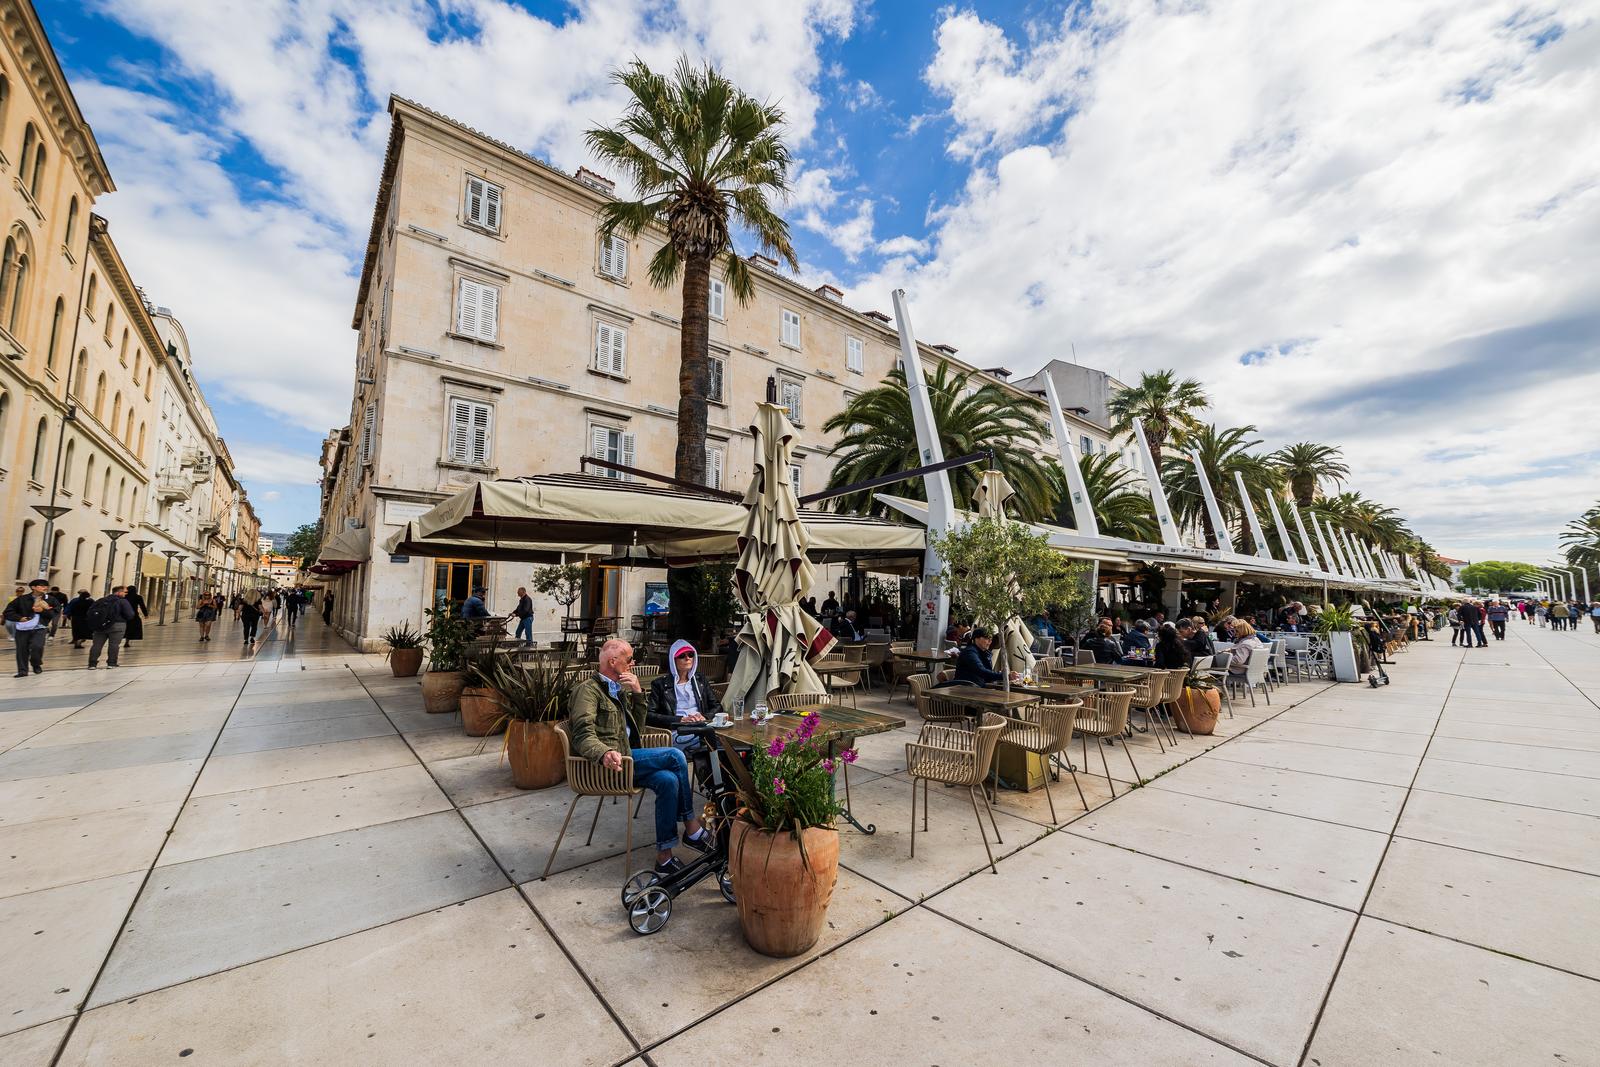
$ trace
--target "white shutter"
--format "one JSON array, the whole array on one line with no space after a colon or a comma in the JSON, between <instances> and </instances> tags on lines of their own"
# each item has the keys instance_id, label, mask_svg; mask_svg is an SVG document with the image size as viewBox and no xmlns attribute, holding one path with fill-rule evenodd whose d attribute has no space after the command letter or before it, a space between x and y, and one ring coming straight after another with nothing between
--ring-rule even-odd
<instances>
[{"instance_id":1,"label":"white shutter","mask_svg":"<svg viewBox=\"0 0 1600 1067\"><path fill-rule=\"evenodd\" d=\"M801 387L800 383L786 380L781 383L780 395L782 406L786 409L790 421L798 425L803 422Z\"/></svg>"},{"instance_id":2,"label":"white shutter","mask_svg":"<svg viewBox=\"0 0 1600 1067\"><path fill-rule=\"evenodd\" d=\"M626 330L608 323L601 322L596 325L596 341L595 368L603 372L621 376L626 374Z\"/></svg>"},{"instance_id":3,"label":"white shutter","mask_svg":"<svg viewBox=\"0 0 1600 1067\"><path fill-rule=\"evenodd\" d=\"M493 341L497 339L498 319L498 301L500 289L490 286L479 286L479 329L478 336L484 340Z\"/></svg>"},{"instance_id":4,"label":"white shutter","mask_svg":"<svg viewBox=\"0 0 1600 1067\"><path fill-rule=\"evenodd\" d=\"M361 462L364 464L370 462L374 446L376 406L375 402L368 404L364 412L360 450Z\"/></svg>"},{"instance_id":5,"label":"white shutter","mask_svg":"<svg viewBox=\"0 0 1600 1067\"><path fill-rule=\"evenodd\" d=\"M708 311L712 318L722 319L725 315L725 282L714 279L710 281L709 304Z\"/></svg>"},{"instance_id":6,"label":"white shutter","mask_svg":"<svg viewBox=\"0 0 1600 1067\"><path fill-rule=\"evenodd\" d=\"M705 483L709 488L720 489L722 485L723 452L721 448L708 445L705 450L705 456L706 476Z\"/></svg>"},{"instance_id":7,"label":"white shutter","mask_svg":"<svg viewBox=\"0 0 1600 1067\"><path fill-rule=\"evenodd\" d=\"M451 418L449 448L449 459L455 462L469 462L472 454L472 415L470 403L455 398L451 403Z\"/></svg>"},{"instance_id":8,"label":"white shutter","mask_svg":"<svg viewBox=\"0 0 1600 1067\"><path fill-rule=\"evenodd\" d=\"M611 243L609 239L603 239L600 244L600 273L607 275L615 275L612 264Z\"/></svg>"},{"instance_id":9,"label":"white shutter","mask_svg":"<svg viewBox=\"0 0 1600 1067\"><path fill-rule=\"evenodd\" d=\"M487 229L498 232L501 203L501 190L497 186L486 184L484 198L483 224Z\"/></svg>"},{"instance_id":10,"label":"white shutter","mask_svg":"<svg viewBox=\"0 0 1600 1067\"><path fill-rule=\"evenodd\" d=\"M466 181L465 210L465 216L469 222L482 224L483 207L486 184L482 179L469 176Z\"/></svg>"},{"instance_id":11,"label":"white shutter","mask_svg":"<svg viewBox=\"0 0 1600 1067\"><path fill-rule=\"evenodd\" d=\"M458 292L456 332L467 336L494 342L497 336L499 288L461 278L458 282Z\"/></svg>"},{"instance_id":12,"label":"white shutter","mask_svg":"<svg viewBox=\"0 0 1600 1067\"><path fill-rule=\"evenodd\" d=\"M853 337L847 339L847 369L858 373L863 370L863 344L861 340Z\"/></svg>"},{"instance_id":13,"label":"white shutter","mask_svg":"<svg viewBox=\"0 0 1600 1067\"><path fill-rule=\"evenodd\" d=\"M801 494L801 466L794 464L790 464L788 470L790 483L797 497Z\"/></svg>"},{"instance_id":14,"label":"white shutter","mask_svg":"<svg viewBox=\"0 0 1600 1067\"><path fill-rule=\"evenodd\" d=\"M621 458L619 462L626 466L631 467L635 465L635 436L632 432L619 434L621 446ZM624 480L632 480L631 475L623 474Z\"/></svg>"},{"instance_id":15,"label":"white shutter","mask_svg":"<svg viewBox=\"0 0 1600 1067\"><path fill-rule=\"evenodd\" d=\"M618 279L625 278L627 273L628 247L627 241L619 235L613 235L611 239L613 247L612 253L613 273Z\"/></svg>"},{"instance_id":16,"label":"white shutter","mask_svg":"<svg viewBox=\"0 0 1600 1067\"><path fill-rule=\"evenodd\" d=\"M481 466L488 465L490 454L491 409L487 404L476 403L470 405L472 421L471 430L471 462Z\"/></svg>"},{"instance_id":17,"label":"white shutter","mask_svg":"<svg viewBox=\"0 0 1600 1067\"><path fill-rule=\"evenodd\" d=\"M500 188L481 178L469 176L466 182L465 207L464 213L467 221L490 230L498 231L501 193Z\"/></svg>"},{"instance_id":18,"label":"white shutter","mask_svg":"<svg viewBox=\"0 0 1600 1067\"><path fill-rule=\"evenodd\" d=\"M708 394L708 400L724 403L723 386L725 367L723 360L715 357L709 357Z\"/></svg>"},{"instance_id":19,"label":"white shutter","mask_svg":"<svg viewBox=\"0 0 1600 1067\"><path fill-rule=\"evenodd\" d=\"M603 427L597 426L591 426L591 457L599 459L611 460L610 449L610 439L611 431ZM617 473L602 469L603 476L616 477Z\"/></svg>"},{"instance_id":20,"label":"white shutter","mask_svg":"<svg viewBox=\"0 0 1600 1067\"><path fill-rule=\"evenodd\" d=\"M478 291L482 288L479 284L466 279L459 279L458 284L458 292L456 322L456 332L469 336L477 336L479 320L478 302Z\"/></svg>"}]
</instances>

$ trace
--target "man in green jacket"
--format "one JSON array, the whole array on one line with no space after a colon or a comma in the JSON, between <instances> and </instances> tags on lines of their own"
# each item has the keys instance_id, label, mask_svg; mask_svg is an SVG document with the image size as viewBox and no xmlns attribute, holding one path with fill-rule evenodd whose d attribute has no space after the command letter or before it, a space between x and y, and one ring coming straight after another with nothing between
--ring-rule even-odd
<instances>
[{"instance_id":1,"label":"man in green jacket","mask_svg":"<svg viewBox=\"0 0 1600 1067\"><path fill-rule=\"evenodd\" d=\"M647 703L641 684L632 671L633 651L629 642L612 638L601 647L597 673L580 682L571 696L568 728L572 751L613 771L622 769L624 757L632 759L634 783L655 793L657 857L655 867L658 876L675 873L684 867L672 854L678 842L677 823L685 823L685 843L703 852L711 848L711 839L693 813L693 795L684 754L674 747L641 748L642 729Z\"/></svg>"}]
</instances>

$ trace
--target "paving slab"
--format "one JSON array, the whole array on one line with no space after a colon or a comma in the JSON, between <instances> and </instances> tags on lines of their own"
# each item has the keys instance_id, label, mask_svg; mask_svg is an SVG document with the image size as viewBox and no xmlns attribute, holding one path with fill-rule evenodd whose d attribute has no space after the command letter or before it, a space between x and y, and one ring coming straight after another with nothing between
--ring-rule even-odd
<instances>
[{"instance_id":1,"label":"paving slab","mask_svg":"<svg viewBox=\"0 0 1600 1067\"><path fill-rule=\"evenodd\" d=\"M125 809L43 820L0 828L0 856L7 858L0 870L0 898L145 869L152 864L178 811L178 800L162 804L147 804Z\"/></svg>"},{"instance_id":2,"label":"paving slab","mask_svg":"<svg viewBox=\"0 0 1600 1067\"><path fill-rule=\"evenodd\" d=\"M1424 762L1417 778L1416 788L1445 793L1600 816L1600 780L1587 778L1429 759Z\"/></svg>"},{"instance_id":3,"label":"paving slab","mask_svg":"<svg viewBox=\"0 0 1600 1067\"><path fill-rule=\"evenodd\" d=\"M1417 757L1308 744L1296 741L1263 739L1258 741L1248 734L1213 754L1215 758L1261 766L1304 771L1399 786L1410 785L1419 761Z\"/></svg>"},{"instance_id":4,"label":"paving slab","mask_svg":"<svg viewBox=\"0 0 1600 1067\"><path fill-rule=\"evenodd\" d=\"M635 1050L515 890L509 889L85 1013L62 1058L62 1065L131 1065L184 1063L242 1065L533 1062L582 1065L614 1063Z\"/></svg>"},{"instance_id":5,"label":"paving slab","mask_svg":"<svg viewBox=\"0 0 1600 1067\"><path fill-rule=\"evenodd\" d=\"M217 741L216 755L230 755L389 735L395 731L381 713L373 711L369 713L260 726L229 727Z\"/></svg>"},{"instance_id":6,"label":"paving slab","mask_svg":"<svg viewBox=\"0 0 1600 1067\"><path fill-rule=\"evenodd\" d=\"M107 811L114 811L146 804L181 804L202 765L202 760L192 760L14 780L0 783L0 827Z\"/></svg>"},{"instance_id":7,"label":"paving slab","mask_svg":"<svg viewBox=\"0 0 1600 1067\"><path fill-rule=\"evenodd\" d=\"M1270 739L1311 743L1358 750L1420 757L1428 744L1428 735L1359 727L1355 726L1273 720L1258 727L1249 735L1253 741Z\"/></svg>"},{"instance_id":8,"label":"paving slab","mask_svg":"<svg viewBox=\"0 0 1600 1067\"><path fill-rule=\"evenodd\" d=\"M1403 788L1364 781L1209 759L1189 763L1153 781L1151 787L1386 833L1395 825L1405 793Z\"/></svg>"},{"instance_id":9,"label":"paving slab","mask_svg":"<svg viewBox=\"0 0 1600 1067\"><path fill-rule=\"evenodd\" d=\"M488 738L487 750L479 754L435 761L427 764L427 768L454 804L463 807L519 796L525 792L513 784L510 767L501 750L502 738Z\"/></svg>"},{"instance_id":10,"label":"paving slab","mask_svg":"<svg viewBox=\"0 0 1600 1067\"><path fill-rule=\"evenodd\" d=\"M494 891L507 885L504 878L455 813L438 814L160 868L151 875L89 1005L97 1006L325 941Z\"/></svg>"},{"instance_id":11,"label":"paving slab","mask_svg":"<svg viewBox=\"0 0 1600 1067\"><path fill-rule=\"evenodd\" d=\"M0 781L7 781L169 762L192 760L205 757L218 737L215 729L185 733L28 749L14 748L0 756Z\"/></svg>"},{"instance_id":12,"label":"paving slab","mask_svg":"<svg viewBox=\"0 0 1600 1067\"><path fill-rule=\"evenodd\" d=\"M430 729L419 731L407 730L403 732L404 739L415 751L418 758L426 762L483 754L482 738L470 737L463 732L459 722L444 716L431 716L432 722Z\"/></svg>"},{"instance_id":13,"label":"paving slab","mask_svg":"<svg viewBox=\"0 0 1600 1067\"><path fill-rule=\"evenodd\" d=\"M1059 833L1007 860L999 880L968 879L929 901L928 907L1114 993L1274 1063L1293 1063L1308 1035L1355 918L1352 913L1110 846Z\"/></svg>"},{"instance_id":14,"label":"paving slab","mask_svg":"<svg viewBox=\"0 0 1600 1067\"><path fill-rule=\"evenodd\" d=\"M194 788L194 796L206 796L413 764L416 760L402 739L393 734L379 737L212 757L207 763Z\"/></svg>"},{"instance_id":15,"label":"paving slab","mask_svg":"<svg viewBox=\"0 0 1600 1067\"><path fill-rule=\"evenodd\" d=\"M519 791L520 795L463 809L462 814L515 881L521 882L541 875L575 794L564 784L541 790ZM626 820L638 802L607 798L595 823L596 799L581 798L551 870L557 872L602 860L620 885L623 877L620 856L625 848ZM633 826L633 852L630 869L637 869L653 858L654 824L654 796L649 794ZM595 831L592 844L584 845L592 825Z\"/></svg>"},{"instance_id":16,"label":"paving slab","mask_svg":"<svg viewBox=\"0 0 1600 1067\"><path fill-rule=\"evenodd\" d=\"M118 741L208 731L214 734L228 717L228 707L218 709L129 719L79 721L74 717L70 717L36 734L17 747L23 750L59 745L107 741Z\"/></svg>"},{"instance_id":17,"label":"paving slab","mask_svg":"<svg viewBox=\"0 0 1600 1067\"><path fill-rule=\"evenodd\" d=\"M1318 723L1328 725L1426 735L1431 733L1439 714L1437 708L1399 714L1394 712L1369 709L1346 710L1324 707L1320 701L1315 701L1286 712L1273 722Z\"/></svg>"},{"instance_id":18,"label":"paving slab","mask_svg":"<svg viewBox=\"0 0 1600 1067\"><path fill-rule=\"evenodd\" d=\"M71 707L63 707L11 712L0 716L0 753L8 750L75 713Z\"/></svg>"},{"instance_id":19,"label":"paving slab","mask_svg":"<svg viewBox=\"0 0 1600 1067\"><path fill-rule=\"evenodd\" d=\"M1359 907L1381 856L1386 839L1383 834L1164 790L1142 789L1069 825L1063 832L1122 846L1231 877L1352 909Z\"/></svg>"},{"instance_id":20,"label":"paving slab","mask_svg":"<svg viewBox=\"0 0 1600 1067\"><path fill-rule=\"evenodd\" d=\"M413 762L405 766L189 799L159 860L161 866L411 818L449 809L450 803L423 767Z\"/></svg>"},{"instance_id":21,"label":"paving slab","mask_svg":"<svg viewBox=\"0 0 1600 1067\"><path fill-rule=\"evenodd\" d=\"M1600 979L1600 878L1533 863L1401 838L1390 845L1365 913L1384 919Z\"/></svg>"},{"instance_id":22,"label":"paving slab","mask_svg":"<svg viewBox=\"0 0 1600 1067\"><path fill-rule=\"evenodd\" d=\"M1467 722L1447 719L1440 724L1438 735L1443 738L1526 745L1560 749L1572 749L1600 752L1600 721L1596 721L1583 728L1548 724L1543 721L1514 724Z\"/></svg>"},{"instance_id":23,"label":"paving slab","mask_svg":"<svg viewBox=\"0 0 1600 1067\"><path fill-rule=\"evenodd\" d=\"M766 988L648 1053L660 1067L696 1067L719 1060L737 1048L741 1064L862 1063L948 1064L1049 1063L1067 1054L1073 1062L1245 1065L1258 1062L919 907L878 927L777 985ZM796 1020L795 1005L810 1005L820 1017Z\"/></svg>"},{"instance_id":24,"label":"paving slab","mask_svg":"<svg viewBox=\"0 0 1600 1067\"><path fill-rule=\"evenodd\" d=\"M1600 983L1467 945L1364 917L1359 923L1304 1063L1327 1066L1372 1064L1395 1065L1446 1064L1456 1067L1503 1067L1514 1064L1597 1064L1594 1020L1600 1017Z\"/></svg>"},{"instance_id":25,"label":"paving slab","mask_svg":"<svg viewBox=\"0 0 1600 1067\"><path fill-rule=\"evenodd\" d=\"M376 704L364 695L342 699L262 705L236 709L229 721L230 728L261 726L372 713L378 710Z\"/></svg>"},{"instance_id":26,"label":"paving slab","mask_svg":"<svg viewBox=\"0 0 1600 1067\"><path fill-rule=\"evenodd\" d=\"M1416 790L1410 797L1395 834L1399 836L1495 854L1600 875L1600 819L1590 816Z\"/></svg>"},{"instance_id":27,"label":"paving slab","mask_svg":"<svg viewBox=\"0 0 1600 1067\"><path fill-rule=\"evenodd\" d=\"M72 1015L88 995L89 987L111 947L144 876L143 870L0 899L0 959L7 961L0 973L0 1035Z\"/></svg>"},{"instance_id":28,"label":"paving slab","mask_svg":"<svg viewBox=\"0 0 1600 1067\"><path fill-rule=\"evenodd\" d=\"M10 1067L50 1067L63 1038L71 1024L71 1019L64 1019L40 1025L27 1030L0 1037L0 1063Z\"/></svg>"}]
</instances>

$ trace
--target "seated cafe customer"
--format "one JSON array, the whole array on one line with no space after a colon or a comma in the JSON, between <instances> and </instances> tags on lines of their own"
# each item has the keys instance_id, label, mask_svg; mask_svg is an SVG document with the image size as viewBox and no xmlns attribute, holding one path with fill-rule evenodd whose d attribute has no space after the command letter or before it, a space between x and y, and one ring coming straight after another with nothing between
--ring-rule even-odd
<instances>
[{"instance_id":1,"label":"seated cafe customer","mask_svg":"<svg viewBox=\"0 0 1600 1067\"><path fill-rule=\"evenodd\" d=\"M676 727L684 723L701 723L716 717L722 709L710 686L698 669L698 655L692 644L679 638L671 647L669 654L672 670L657 675L651 682L645 722L650 726L673 731L673 745L689 756L707 748L701 735L680 733Z\"/></svg>"},{"instance_id":2,"label":"seated cafe customer","mask_svg":"<svg viewBox=\"0 0 1600 1067\"><path fill-rule=\"evenodd\" d=\"M1117 664L1124 654L1123 648L1119 640L1113 635L1113 622L1108 618L1102 618L1096 629L1089 631L1081 640L1080 645L1094 654L1095 663Z\"/></svg>"},{"instance_id":3,"label":"seated cafe customer","mask_svg":"<svg viewBox=\"0 0 1600 1067\"><path fill-rule=\"evenodd\" d=\"M1235 642L1231 652L1231 658L1228 669L1231 674L1243 675L1246 671L1253 654L1259 651L1265 654L1268 646L1256 635L1255 629L1251 623L1242 619L1235 619L1230 626Z\"/></svg>"},{"instance_id":4,"label":"seated cafe customer","mask_svg":"<svg viewBox=\"0 0 1600 1067\"><path fill-rule=\"evenodd\" d=\"M1158 632L1153 655L1154 667L1167 670L1191 667L1193 656L1180 637L1178 627L1171 623L1163 623Z\"/></svg>"},{"instance_id":5,"label":"seated cafe customer","mask_svg":"<svg viewBox=\"0 0 1600 1067\"><path fill-rule=\"evenodd\" d=\"M994 686L1004 682L1007 674L992 667L992 651L993 637L987 629L980 627L971 631L971 641L962 650L957 660L953 681L946 684L959 685ZM1013 681L1020 680L1020 674L1012 671L1010 676Z\"/></svg>"},{"instance_id":6,"label":"seated cafe customer","mask_svg":"<svg viewBox=\"0 0 1600 1067\"><path fill-rule=\"evenodd\" d=\"M711 839L693 813L693 799L686 758L677 748L643 748L641 738L647 702L637 676L632 672L633 650L628 642L614 638L605 642L599 653L598 670L576 686L570 699L569 737L573 752L612 771L620 770L624 753L632 758L635 783L655 794L657 856L654 870L660 875L673 874L684 866L672 853L678 842L677 823L684 822L686 831L685 843L704 852L711 848Z\"/></svg>"}]
</instances>

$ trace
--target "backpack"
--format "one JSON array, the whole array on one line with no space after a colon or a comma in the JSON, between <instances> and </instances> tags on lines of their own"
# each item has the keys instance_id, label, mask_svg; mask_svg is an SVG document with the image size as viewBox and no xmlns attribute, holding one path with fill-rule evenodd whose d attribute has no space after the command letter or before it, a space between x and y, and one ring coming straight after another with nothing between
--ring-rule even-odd
<instances>
[{"instance_id":1,"label":"backpack","mask_svg":"<svg viewBox=\"0 0 1600 1067\"><path fill-rule=\"evenodd\" d=\"M86 611L86 622L92 631L98 631L111 627L117 616L114 603L117 598L113 595L96 600Z\"/></svg>"}]
</instances>

